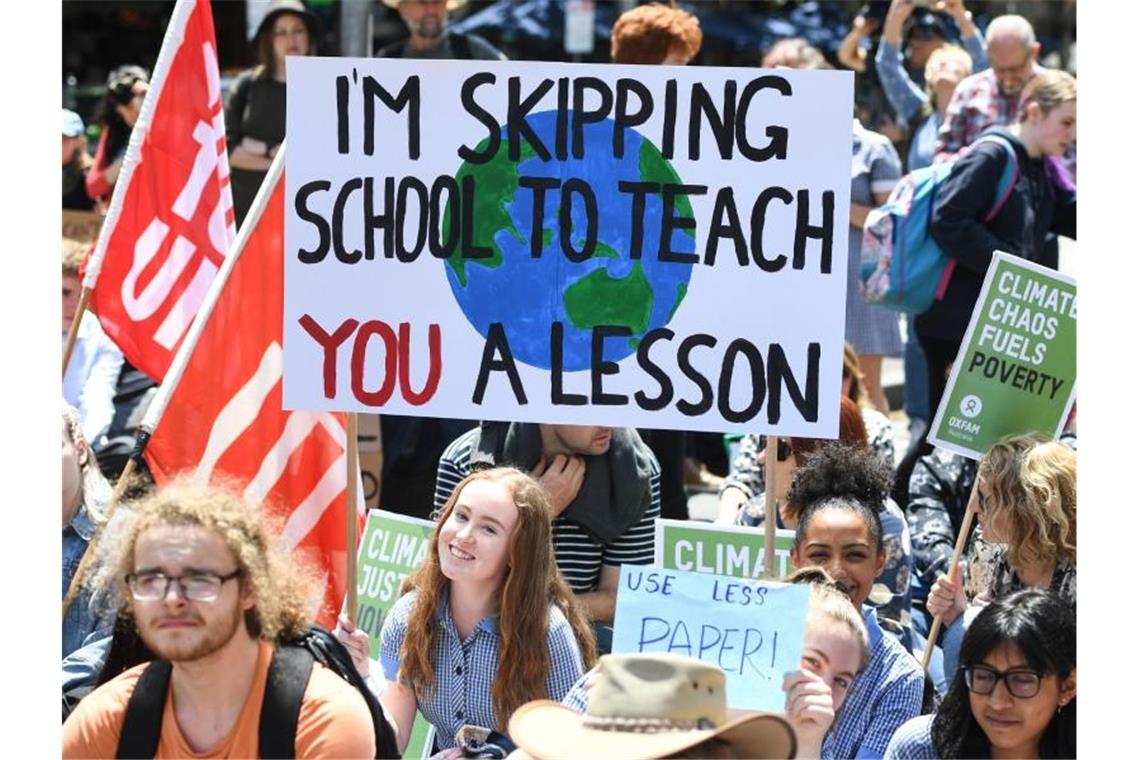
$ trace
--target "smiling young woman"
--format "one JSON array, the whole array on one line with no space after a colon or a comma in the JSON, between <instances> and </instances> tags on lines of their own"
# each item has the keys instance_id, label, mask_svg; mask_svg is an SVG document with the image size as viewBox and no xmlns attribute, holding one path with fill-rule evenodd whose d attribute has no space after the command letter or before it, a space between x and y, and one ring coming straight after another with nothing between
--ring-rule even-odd
<instances>
[{"instance_id":1,"label":"smiling young woman","mask_svg":"<svg viewBox=\"0 0 1140 760\"><path fill-rule=\"evenodd\" d=\"M962 664L936 714L913 719L897 731L886 751L887 759L972 757L1013 758L1063 758L1076 756L1076 621L1074 612L1052 591L1027 588L996 600L982 611L963 639Z\"/></svg>"},{"instance_id":2,"label":"smiling young woman","mask_svg":"<svg viewBox=\"0 0 1140 760\"><path fill-rule=\"evenodd\" d=\"M561 700L597 656L593 632L572 592L559 574L554 559L546 494L534 478L514 468L503 467L477 471L460 482L442 509L426 560L402 585L403 594L385 620L380 636L380 662L387 683L379 698L397 726L398 746L404 751L417 709L436 727L436 750L455 748L457 729L468 723L505 732L507 721L516 708L533 699ZM361 629L348 634L343 616L339 633L363 675L368 675L368 637Z\"/></svg>"}]
</instances>

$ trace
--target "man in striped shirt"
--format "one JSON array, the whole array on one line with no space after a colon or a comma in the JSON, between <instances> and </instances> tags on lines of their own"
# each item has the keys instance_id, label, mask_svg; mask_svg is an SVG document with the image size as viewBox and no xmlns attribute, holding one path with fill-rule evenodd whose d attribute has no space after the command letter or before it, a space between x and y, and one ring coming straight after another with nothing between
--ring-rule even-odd
<instances>
[{"instance_id":1,"label":"man in striped shirt","mask_svg":"<svg viewBox=\"0 0 1140 760\"><path fill-rule=\"evenodd\" d=\"M596 624L612 625L621 564L652 564L654 553L654 521L660 514L660 470L657 460L634 429L533 423L484 423L453 441L441 455L437 472L433 519L437 515L459 482L476 469L509 464L534 475L546 489L550 504L556 562L566 580Z\"/></svg>"}]
</instances>

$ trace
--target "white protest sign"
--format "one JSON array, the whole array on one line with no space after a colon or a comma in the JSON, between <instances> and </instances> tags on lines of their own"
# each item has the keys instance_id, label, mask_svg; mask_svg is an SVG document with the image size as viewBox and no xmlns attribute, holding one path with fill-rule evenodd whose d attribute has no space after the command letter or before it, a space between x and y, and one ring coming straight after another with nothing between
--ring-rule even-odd
<instances>
[{"instance_id":1,"label":"white protest sign","mask_svg":"<svg viewBox=\"0 0 1140 760\"><path fill-rule=\"evenodd\" d=\"M836 436L844 327L850 174L852 77L850 72L509 62L328 58L288 59L284 352L284 408L779 434L829 438Z\"/></svg>"},{"instance_id":2,"label":"white protest sign","mask_svg":"<svg viewBox=\"0 0 1140 760\"><path fill-rule=\"evenodd\" d=\"M784 674L800 667L809 592L807 585L793 585L623 564L619 581L612 650L617 653L664 652L694 657L718 665L726 672L728 705L733 708L784 712L782 684Z\"/></svg>"}]
</instances>

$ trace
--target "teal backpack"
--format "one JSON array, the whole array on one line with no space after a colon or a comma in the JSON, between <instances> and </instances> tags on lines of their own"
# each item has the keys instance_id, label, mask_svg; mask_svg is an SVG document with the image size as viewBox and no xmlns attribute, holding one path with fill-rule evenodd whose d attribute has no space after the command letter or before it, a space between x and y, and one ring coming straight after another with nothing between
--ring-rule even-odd
<instances>
[{"instance_id":1,"label":"teal backpack","mask_svg":"<svg viewBox=\"0 0 1140 760\"><path fill-rule=\"evenodd\" d=\"M956 161L948 161L911 171L897 183L885 204L869 211L864 227L862 250L861 291L866 302L903 312L917 314L927 311L935 301L943 297L956 261L945 254L929 233L933 205L945 180L949 175ZM1015 150L1008 140L996 134L989 134L978 138L971 146L984 142L997 142L1005 148L1008 159L995 192L995 198L985 221L991 221L1006 203L1019 177L1019 166Z\"/></svg>"}]
</instances>

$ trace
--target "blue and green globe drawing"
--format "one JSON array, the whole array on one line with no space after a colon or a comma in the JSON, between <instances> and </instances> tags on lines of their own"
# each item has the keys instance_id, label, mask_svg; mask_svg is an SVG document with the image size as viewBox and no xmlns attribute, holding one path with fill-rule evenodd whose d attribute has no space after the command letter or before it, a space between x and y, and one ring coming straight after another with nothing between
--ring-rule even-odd
<instances>
[{"instance_id":1,"label":"blue and green globe drawing","mask_svg":"<svg viewBox=\"0 0 1140 760\"><path fill-rule=\"evenodd\" d=\"M514 359L538 368L551 369L550 325L557 320L564 325L563 369L573 371L590 368L592 328L602 325L624 327L631 331L630 339L607 338L602 358L617 362L633 352L646 332L667 325L685 297L693 264L659 260L663 203L660 194L651 193L645 198L641 257L634 261L630 255L634 195L618 191L619 180L680 184L680 178L654 144L632 129L625 130L624 157L614 158L612 121L605 120L585 126L583 159L541 161L524 139L519 162L510 161L505 127L497 154L485 164L462 163L455 180L472 175L477 189L474 203L472 244L492 248L491 258L463 259L459 248L444 264L454 296L471 325L486 338L491 323L502 323ZM559 239L559 190L547 190L542 225L542 257L535 259L530 251L535 192L519 185L519 177L580 178L590 185L598 202L598 241L593 257L577 263L564 256ZM531 116L526 121L547 146L554 146L556 112L548 111ZM576 250L583 250L587 227L584 204L578 198L571 206L571 242ZM694 228L672 229L670 250L689 255L695 252ZM674 218L693 219L689 198L680 194L675 200ZM454 210L449 202L444 221L445 229ZM486 139L475 151L486 149Z\"/></svg>"}]
</instances>

